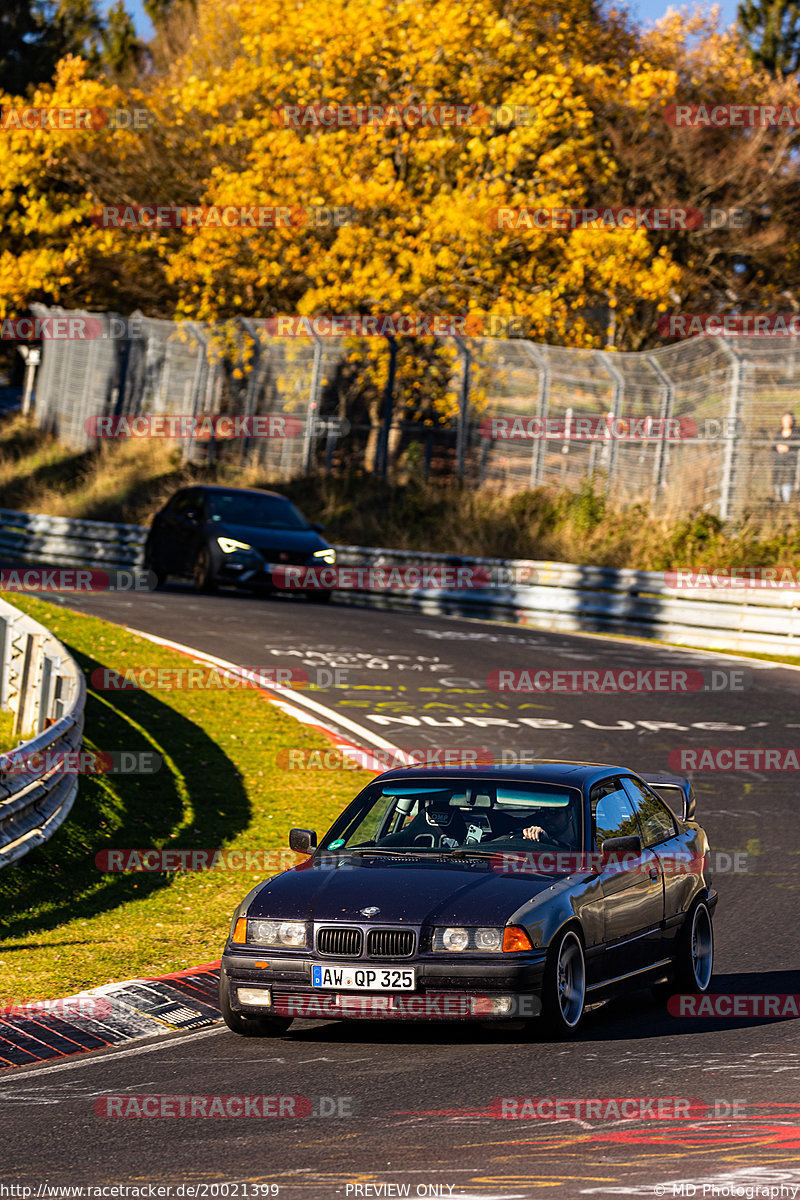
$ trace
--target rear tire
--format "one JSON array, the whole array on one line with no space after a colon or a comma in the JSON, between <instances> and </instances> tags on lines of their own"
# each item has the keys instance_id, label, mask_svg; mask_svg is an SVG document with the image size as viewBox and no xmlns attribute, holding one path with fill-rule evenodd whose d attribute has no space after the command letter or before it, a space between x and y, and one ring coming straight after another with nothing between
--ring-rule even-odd
<instances>
[{"instance_id":1,"label":"rear tire","mask_svg":"<svg viewBox=\"0 0 800 1200\"><path fill-rule=\"evenodd\" d=\"M690 912L678 937L678 953L675 973L677 989L702 994L708 990L713 972L714 944L712 918L706 902L701 899Z\"/></svg>"},{"instance_id":2,"label":"rear tire","mask_svg":"<svg viewBox=\"0 0 800 1200\"><path fill-rule=\"evenodd\" d=\"M219 997L221 1013L226 1026L233 1032L240 1036L247 1037L275 1037L282 1036L288 1029L292 1023L292 1018L268 1017L246 1017L232 1010L230 1004L229 984L225 973L221 972L220 976Z\"/></svg>"},{"instance_id":3,"label":"rear tire","mask_svg":"<svg viewBox=\"0 0 800 1200\"><path fill-rule=\"evenodd\" d=\"M556 1038L568 1038L576 1034L583 1020L586 994L586 971L583 944L575 929L570 928L559 934L550 947L545 968L542 992L542 1020L547 1031Z\"/></svg>"}]
</instances>

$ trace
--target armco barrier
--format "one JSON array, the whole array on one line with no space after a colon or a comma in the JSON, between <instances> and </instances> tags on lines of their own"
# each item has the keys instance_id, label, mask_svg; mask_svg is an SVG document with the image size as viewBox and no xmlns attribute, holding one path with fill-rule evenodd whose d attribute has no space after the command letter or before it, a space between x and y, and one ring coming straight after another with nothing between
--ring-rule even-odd
<instances>
[{"instance_id":1,"label":"armco barrier","mask_svg":"<svg viewBox=\"0 0 800 1200\"><path fill-rule=\"evenodd\" d=\"M800 589L739 587L692 589L691 593L667 585L662 573L527 560L504 560L340 545L337 549L337 565L406 566L450 565L489 568L497 578L517 579L515 584L500 584L480 590L339 590L336 597L339 602L510 622L554 630L617 633L710 649L800 655ZM0 509L0 559L37 563L127 568L141 566L146 529L139 526L77 520Z\"/></svg>"},{"instance_id":2,"label":"armco barrier","mask_svg":"<svg viewBox=\"0 0 800 1200\"><path fill-rule=\"evenodd\" d=\"M24 755L26 762L39 755L39 766L32 762L27 770L11 769L11 755L0 753L0 867L8 865L51 836L68 815L78 791L77 774L65 772L61 755L80 750L84 719L85 685L82 673L63 645L45 628L5 601L0 600L0 708L14 713L14 735L23 736L31 731L35 736L17 746L13 755Z\"/></svg>"},{"instance_id":3,"label":"armco barrier","mask_svg":"<svg viewBox=\"0 0 800 1200\"><path fill-rule=\"evenodd\" d=\"M37 563L48 563L81 566L91 565L113 568L127 568L141 563L146 530L139 526L80 520L0 509L0 558Z\"/></svg>"}]
</instances>

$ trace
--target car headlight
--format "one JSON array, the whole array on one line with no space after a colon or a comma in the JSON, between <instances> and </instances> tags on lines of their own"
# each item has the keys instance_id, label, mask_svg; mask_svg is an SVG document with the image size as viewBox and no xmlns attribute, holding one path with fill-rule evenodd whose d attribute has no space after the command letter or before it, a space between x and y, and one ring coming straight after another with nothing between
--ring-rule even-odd
<instances>
[{"instance_id":1,"label":"car headlight","mask_svg":"<svg viewBox=\"0 0 800 1200\"><path fill-rule=\"evenodd\" d=\"M496 928L479 928L475 933L475 948L479 951L497 952L501 950L502 946L502 932Z\"/></svg>"},{"instance_id":2,"label":"car headlight","mask_svg":"<svg viewBox=\"0 0 800 1200\"><path fill-rule=\"evenodd\" d=\"M326 548L313 552L313 559L319 559L331 565L335 563L336 559L336 551L332 548Z\"/></svg>"},{"instance_id":3,"label":"car headlight","mask_svg":"<svg viewBox=\"0 0 800 1200\"><path fill-rule=\"evenodd\" d=\"M432 947L434 951L443 951L456 952L469 951L481 953L501 952L503 948L503 929L491 927L474 928L452 927L442 927L434 930Z\"/></svg>"},{"instance_id":4,"label":"car headlight","mask_svg":"<svg viewBox=\"0 0 800 1200\"><path fill-rule=\"evenodd\" d=\"M287 921L279 921L268 919L252 919L247 921L247 941L258 945L279 947L284 946L294 948L305 948L307 943L307 934L305 922Z\"/></svg>"},{"instance_id":5,"label":"car headlight","mask_svg":"<svg viewBox=\"0 0 800 1200\"><path fill-rule=\"evenodd\" d=\"M251 550L254 548L247 543L228 537L218 537L217 542L223 553L228 554L238 550Z\"/></svg>"}]
</instances>

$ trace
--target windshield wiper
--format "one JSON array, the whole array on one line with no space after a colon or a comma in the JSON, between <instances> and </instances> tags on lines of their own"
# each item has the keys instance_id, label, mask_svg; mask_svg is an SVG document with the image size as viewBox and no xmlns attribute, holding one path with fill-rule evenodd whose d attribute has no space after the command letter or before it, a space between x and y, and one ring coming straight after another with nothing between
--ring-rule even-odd
<instances>
[{"instance_id":1,"label":"windshield wiper","mask_svg":"<svg viewBox=\"0 0 800 1200\"><path fill-rule=\"evenodd\" d=\"M404 849L389 847L379 847L381 846L369 847L361 846L350 849L342 848L341 853L358 854L362 855L383 854L405 857L416 856L422 854L439 856L444 852L429 847L425 848L420 848L408 847Z\"/></svg>"}]
</instances>

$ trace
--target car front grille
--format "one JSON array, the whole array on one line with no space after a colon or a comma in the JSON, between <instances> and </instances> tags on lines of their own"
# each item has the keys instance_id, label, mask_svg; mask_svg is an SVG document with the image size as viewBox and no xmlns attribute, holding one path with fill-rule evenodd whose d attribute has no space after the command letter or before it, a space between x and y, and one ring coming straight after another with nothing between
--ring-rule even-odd
<instances>
[{"instance_id":1,"label":"car front grille","mask_svg":"<svg viewBox=\"0 0 800 1200\"><path fill-rule=\"evenodd\" d=\"M360 957L362 953L363 941L363 935L361 930L356 928L334 927L326 927L318 930L317 937L317 953L332 957Z\"/></svg>"},{"instance_id":2,"label":"car front grille","mask_svg":"<svg viewBox=\"0 0 800 1200\"><path fill-rule=\"evenodd\" d=\"M369 957L380 958L400 958L413 956L415 949L415 935L413 930L370 929L367 936L367 953Z\"/></svg>"}]
</instances>

